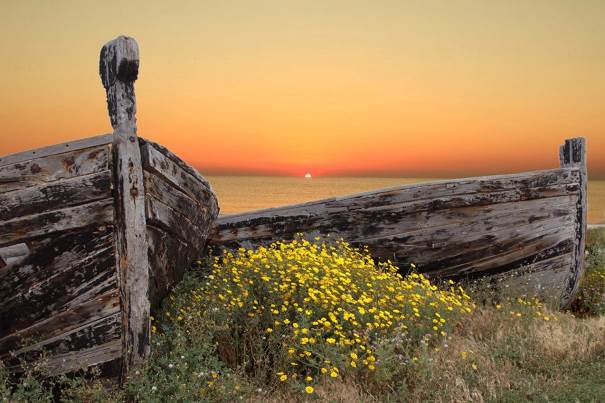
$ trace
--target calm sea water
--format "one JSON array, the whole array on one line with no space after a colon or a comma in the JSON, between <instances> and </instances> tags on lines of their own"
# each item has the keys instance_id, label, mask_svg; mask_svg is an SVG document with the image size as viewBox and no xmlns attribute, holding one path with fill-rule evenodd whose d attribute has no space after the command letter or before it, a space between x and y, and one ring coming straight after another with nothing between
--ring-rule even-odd
<instances>
[{"instance_id":1,"label":"calm sea water","mask_svg":"<svg viewBox=\"0 0 605 403\"><path fill-rule=\"evenodd\" d=\"M329 197L338 196L406 184L425 182L436 180L424 178L357 178L353 177L341 178L315 178L311 179L288 177L252 176L207 176L218 196L222 214L227 214L303 202ZM589 181L588 190L588 220L590 224L605 223L605 181Z\"/></svg>"}]
</instances>

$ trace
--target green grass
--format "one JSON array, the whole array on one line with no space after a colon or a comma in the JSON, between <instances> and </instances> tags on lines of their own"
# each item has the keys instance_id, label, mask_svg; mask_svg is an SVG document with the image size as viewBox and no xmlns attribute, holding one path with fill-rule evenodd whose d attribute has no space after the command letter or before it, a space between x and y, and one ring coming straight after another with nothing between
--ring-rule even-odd
<instances>
[{"instance_id":1,"label":"green grass","mask_svg":"<svg viewBox=\"0 0 605 403\"><path fill-rule=\"evenodd\" d=\"M267 335L256 332L251 345L270 347L252 352L239 351L237 357L231 357L225 337L234 332L234 324L224 319L235 313L221 310L219 305L205 303L203 298L192 305L192 292L213 283L203 276L191 273L166 302L154 325L152 357L147 365L132 375L123 387L100 379L93 373L47 379L42 365L32 369L18 381L10 381L7 373L0 368L0 401L144 401L273 402L313 400L320 401L373 401L452 402L467 401L490 402L602 402L605 397L605 313L603 297L605 290L605 231L590 231L587 245L586 270L577 299L566 312L553 311L539 302L511 300L484 304L450 324L445 336L405 338L395 330L379 339L368 339L378 359L375 371L358 371L343 365L337 378L314 376L312 395L304 392L304 379L279 383L275 375L281 366L288 364L287 355L276 354L280 344L268 344ZM254 322L239 318L237 322L244 334L252 330ZM289 331L283 334L291 343L295 335Z\"/></svg>"}]
</instances>

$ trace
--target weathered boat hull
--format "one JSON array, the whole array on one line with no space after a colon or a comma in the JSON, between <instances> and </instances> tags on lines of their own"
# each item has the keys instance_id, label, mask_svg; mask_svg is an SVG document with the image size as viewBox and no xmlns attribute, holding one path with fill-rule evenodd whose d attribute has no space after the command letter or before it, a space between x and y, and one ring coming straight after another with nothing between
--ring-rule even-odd
<instances>
[{"instance_id":1,"label":"weathered boat hull","mask_svg":"<svg viewBox=\"0 0 605 403\"><path fill-rule=\"evenodd\" d=\"M565 306L574 295L583 267L584 239L586 228L586 175L583 139L572 139L561 148L561 168L509 175L461 179L405 186L240 214L219 217L209 243L214 250L265 245L277 240L294 238L298 232L310 238L317 236L343 239L355 245L367 245L374 258L392 261L406 271L413 262L419 271L433 278L470 279L481 277L502 280L516 293L545 295L558 299Z\"/></svg>"},{"instance_id":2,"label":"weathered boat hull","mask_svg":"<svg viewBox=\"0 0 605 403\"><path fill-rule=\"evenodd\" d=\"M122 195L117 190L124 167L119 167L114 135L106 135L17 154L0 159L0 359L10 367L17 367L20 360L34 361L44 352L50 373L58 373L104 363L120 374L127 370L126 356L133 353L143 360L149 347L149 312L182 277L189 264L201 252L211 226L218 213L217 200L207 182L193 169L163 147L138 138L141 165L129 168L143 178L143 205L137 206L144 216L144 230L137 235L145 246L141 252L146 261L135 268L139 273L125 273L120 261L130 258L119 247ZM128 292L137 294L140 300L126 307ZM138 347L133 346L132 332L138 332Z\"/></svg>"}]
</instances>

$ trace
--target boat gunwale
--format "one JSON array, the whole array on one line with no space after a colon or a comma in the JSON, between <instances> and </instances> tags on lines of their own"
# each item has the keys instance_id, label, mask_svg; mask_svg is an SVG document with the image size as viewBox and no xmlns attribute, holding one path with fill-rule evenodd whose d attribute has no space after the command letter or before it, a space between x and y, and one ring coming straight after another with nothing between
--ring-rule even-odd
<instances>
[{"instance_id":1,"label":"boat gunwale","mask_svg":"<svg viewBox=\"0 0 605 403\"><path fill-rule=\"evenodd\" d=\"M261 214L292 208L302 208L350 199L368 196L378 196L386 193L409 190L425 186L453 184L460 183L486 181L504 179L508 178L515 179L521 179L526 176L554 173L562 171L579 172L579 168L575 167L563 168L560 167L541 170L525 171L517 173L500 174L472 177L453 178L434 181L421 182L399 185L343 195L319 199L312 200L300 203L288 204L266 208L259 209L221 215L217 219L217 226L235 223L245 219L253 219L255 215L263 215ZM566 184L578 183L576 181L563 182ZM461 194L482 193L480 192L466 192ZM230 220L238 218L236 222Z\"/></svg>"},{"instance_id":2,"label":"boat gunwale","mask_svg":"<svg viewBox=\"0 0 605 403\"><path fill-rule=\"evenodd\" d=\"M36 159L78 150L109 144L113 142L113 134L102 134L61 143L46 146L6 155L7 156L0 156L0 167L21 163Z\"/></svg>"}]
</instances>

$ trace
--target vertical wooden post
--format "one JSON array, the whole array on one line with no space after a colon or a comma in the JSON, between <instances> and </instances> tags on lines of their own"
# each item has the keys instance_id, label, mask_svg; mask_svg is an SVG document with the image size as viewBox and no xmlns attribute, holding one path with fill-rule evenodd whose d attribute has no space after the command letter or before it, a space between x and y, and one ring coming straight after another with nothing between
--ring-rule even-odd
<instances>
[{"instance_id":1,"label":"vertical wooden post","mask_svg":"<svg viewBox=\"0 0 605 403\"><path fill-rule=\"evenodd\" d=\"M137 79L139 62L138 45L133 38L120 36L103 46L100 56L100 76L107 93L107 103L112 126L114 130L113 149L114 194L115 200L115 240L117 269L120 286L120 297L122 308L122 340L123 350L122 377L125 377L129 370L144 361L149 353L150 314L149 293L149 267L147 242L143 177L140 150L136 132L136 101L133 82Z\"/></svg>"},{"instance_id":2,"label":"vertical wooden post","mask_svg":"<svg viewBox=\"0 0 605 403\"><path fill-rule=\"evenodd\" d=\"M575 234L575 242L573 254L571 275L562 296L561 308L568 306L572 301L578 289L580 278L583 274L584 270L584 262L585 246L587 230L587 184L586 143L584 138L575 138L571 139L567 139L564 144L560 146L559 154L560 164L562 168L578 168L580 175L579 181L580 189L580 193L577 202L577 212Z\"/></svg>"}]
</instances>

